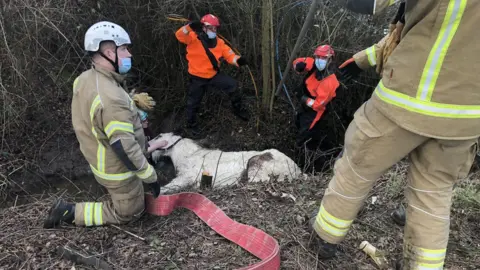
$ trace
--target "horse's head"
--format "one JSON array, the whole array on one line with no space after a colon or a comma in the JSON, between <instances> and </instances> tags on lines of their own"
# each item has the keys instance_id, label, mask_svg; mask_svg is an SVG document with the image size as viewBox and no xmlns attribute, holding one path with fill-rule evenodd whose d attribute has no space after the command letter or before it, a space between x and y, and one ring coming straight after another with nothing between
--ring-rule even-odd
<instances>
[{"instance_id":1,"label":"horse's head","mask_svg":"<svg viewBox=\"0 0 480 270\"><path fill-rule=\"evenodd\" d=\"M182 137L173 133L169 132L171 133L162 133L155 137L154 140L162 140L167 142L166 146L163 147L156 150L152 152L152 158L154 162L157 162L160 158L162 156L171 156L172 150L177 143L181 140L182 140Z\"/></svg>"}]
</instances>

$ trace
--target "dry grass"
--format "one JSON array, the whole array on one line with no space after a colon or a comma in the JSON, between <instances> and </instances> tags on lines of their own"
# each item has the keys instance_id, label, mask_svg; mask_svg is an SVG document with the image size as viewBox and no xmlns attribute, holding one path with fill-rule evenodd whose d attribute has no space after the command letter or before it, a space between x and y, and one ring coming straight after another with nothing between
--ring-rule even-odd
<instances>
[{"instance_id":1,"label":"dry grass","mask_svg":"<svg viewBox=\"0 0 480 270\"><path fill-rule=\"evenodd\" d=\"M68 197L63 189L54 194L34 197L38 202L2 209L0 227L0 265L7 269L71 269L74 263L63 259L54 251L56 247L67 246L104 261L116 269L236 269L258 261L250 254L214 233L192 213L181 209L166 217L145 216L135 223L119 227L147 240L144 242L114 227L86 228L65 227L61 229L45 230L41 228L43 218L54 197L63 196L71 200L94 199L107 199L82 192L73 197ZM400 164L387 173L377 184L346 239L342 244L337 258L330 260L318 260L316 256L308 247L312 235L308 229L306 221L310 214L318 208L321 197L329 179L329 175L320 175L301 182L265 184L232 188L220 191L204 191L205 195L236 221L262 229L277 239L281 247L282 269L376 269L373 262L357 248L361 241L366 240L387 253L388 261L393 264L397 256L401 254L403 229L390 220L389 214L402 200L402 194L397 192L398 188L389 186L389 182L405 178L405 164ZM451 234L446 265L446 269L474 269L480 262L479 232L480 211L474 206L464 204L470 193L458 187L453 205ZM266 191L272 185L276 190L294 195L296 200L274 198ZM478 179L465 184L466 190L478 187ZM94 269L77 264L75 269ZM378 199L372 204L372 196Z\"/></svg>"}]
</instances>

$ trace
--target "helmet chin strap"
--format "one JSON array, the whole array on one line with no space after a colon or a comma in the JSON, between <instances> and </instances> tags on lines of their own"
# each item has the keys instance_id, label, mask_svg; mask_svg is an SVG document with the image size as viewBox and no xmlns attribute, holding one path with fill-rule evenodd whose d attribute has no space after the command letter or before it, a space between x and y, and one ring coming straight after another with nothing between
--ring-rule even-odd
<instances>
[{"instance_id":1,"label":"helmet chin strap","mask_svg":"<svg viewBox=\"0 0 480 270\"><path fill-rule=\"evenodd\" d=\"M111 63L114 68L116 73L119 73L118 56L118 51L117 53L118 47L116 47L115 52L115 62L108 58L103 52L99 52L100 55L109 62Z\"/></svg>"}]
</instances>

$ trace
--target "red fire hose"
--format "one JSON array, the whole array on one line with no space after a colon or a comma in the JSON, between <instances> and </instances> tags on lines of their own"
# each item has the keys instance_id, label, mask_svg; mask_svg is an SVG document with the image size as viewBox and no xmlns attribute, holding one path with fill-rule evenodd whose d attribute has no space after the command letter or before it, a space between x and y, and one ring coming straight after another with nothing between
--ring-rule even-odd
<instances>
[{"instance_id":1,"label":"red fire hose","mask_svg":"<svg viewBox=\"0 0 480 270\"><path fill-rule=\"evenodd\" d=\"M228 217L222 210L206 197L197 193L181 193L170 195L161 195L155 200L151 194L146 194L146 209L147 213L159 216L168 216L175 208L182 207L191 210L213 230L225 238L240 246L263 261L240 269L251 270L255 269L274 270L280 269L280 250L278 242L274 238L263 231L248 225L241 224Z\"/></svg>"}]
</instances>

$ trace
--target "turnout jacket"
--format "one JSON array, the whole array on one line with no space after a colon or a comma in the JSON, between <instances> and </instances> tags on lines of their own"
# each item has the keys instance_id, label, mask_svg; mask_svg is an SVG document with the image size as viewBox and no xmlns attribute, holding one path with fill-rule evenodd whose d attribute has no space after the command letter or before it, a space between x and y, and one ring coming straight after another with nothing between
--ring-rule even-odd
<instances>
[{"instance_id":1,"label":"turnout jacket","mask_svg":"<svg viewBox=\"0 0 480 270\"><path fill-rule=\"evenodd\" d=\"M480 0L405 0L405 23L401 36L401 41L390 56L383 70L383 75L371 98L374 105L391 120L407 130L426 136L442 139L468 139L480 137L480 81L477 74L480 67L480 55L477 50L480 39L477 28L480 23ZM355 12L376 15L389 6L398 1L388 0L347 0L346 7Z\"/></svg>"},{"instance_id":2,"label":"turnout jacket","mask_svg":"<svg viewBox=\"0 0 480 270\"><path fill-rule=\"evenodd\" d=\"M157 174L147 160L146 155L148 145L146 141L139 114L134 102L122 86L124 79L123 75L94 66L77 77L73 86L72 111L72 122L75 133L80 145L80 150L88 162L94 174L101 179L109 181L120 181L138 177L146 183L156 182Z\"/></svg>"}]
</instances>

